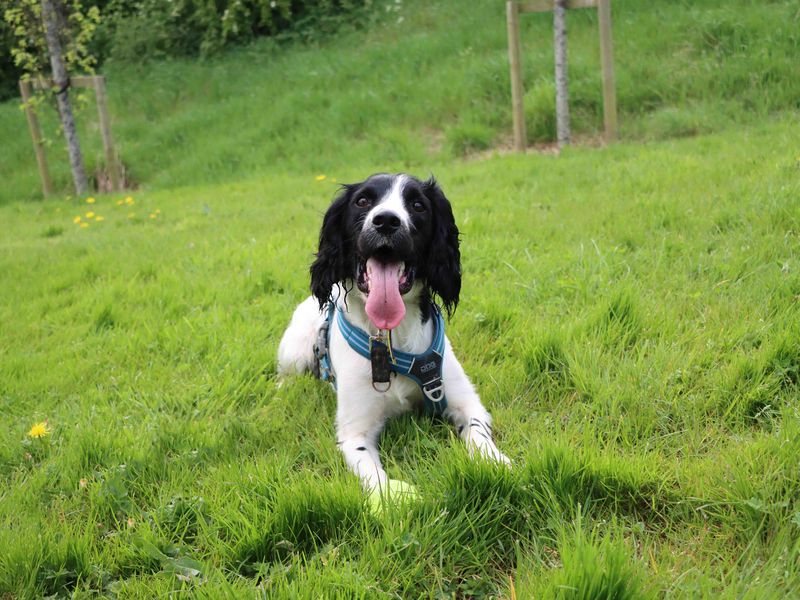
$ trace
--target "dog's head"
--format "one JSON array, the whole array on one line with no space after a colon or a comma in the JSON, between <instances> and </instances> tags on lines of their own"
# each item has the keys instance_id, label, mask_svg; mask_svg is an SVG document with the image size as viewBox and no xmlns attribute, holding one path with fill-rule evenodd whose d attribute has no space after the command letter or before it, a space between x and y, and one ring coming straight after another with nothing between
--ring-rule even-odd
<instances>
[{"instance_id":1,"label":"dog's head","mask_svg":"<svg viewBox=\"0 0 800 600\"><path fill-rule=\"evenodd\" d=\"M411 291L416 280L421 282L428 293L438 297L449 315L458 303L461 281L459 234L449 202L434 179L422 181L408 175L376 174L359 183L345 185L324 216L316 259L311 266L311 291L322 306L332 298L333 285L351 279L365 297L367 313L374 325L382 329L393 329L402 320L405 310L402 296Z\"/></svg>"}]
</instances>

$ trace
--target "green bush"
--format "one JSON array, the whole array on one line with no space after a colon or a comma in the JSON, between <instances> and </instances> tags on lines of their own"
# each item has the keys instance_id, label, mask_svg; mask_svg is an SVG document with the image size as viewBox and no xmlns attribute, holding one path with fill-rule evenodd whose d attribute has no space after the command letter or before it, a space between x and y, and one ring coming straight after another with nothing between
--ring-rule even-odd
<instances>
[{"instance_id":1,"label":"green bush","mask_svg":"<svg viewBox=\"0 0 800 600\"><path fill-rule=\"evenodd\" d=\"M112 0L103 9L104 20L97 38L98 54L120 61L130 62L174 56L206 56L234 44L248 42L258 37L277 36L284 40L298 38L308 41L331 34L349 24L360 26L372 15L373 0L221 0L214 2L202 0Z\"/></svg>"},{"instance_id":2,"label":"green bush","mask_svg":"<svg viewBox=\"0 0 800 600\"><path fill-rule=\"evenodd\" d=\"M259 37L274 36L281 40L299 39L308 43L332 35L346 27L361 27L378 16L375 0L214 0L85 0L85 8L96 7L100 10L101 20L91 44L91 52L101 63L109 58L121 62L142 62L170 57L207 56L232 45L249 42ZM0 102L17 94L16 81L23 73L14 63L10 53L14 43L11 27L3 19L0 11ZM389 13L399 10L400 1L385 5Z\"/></svg>"}]
</instances>

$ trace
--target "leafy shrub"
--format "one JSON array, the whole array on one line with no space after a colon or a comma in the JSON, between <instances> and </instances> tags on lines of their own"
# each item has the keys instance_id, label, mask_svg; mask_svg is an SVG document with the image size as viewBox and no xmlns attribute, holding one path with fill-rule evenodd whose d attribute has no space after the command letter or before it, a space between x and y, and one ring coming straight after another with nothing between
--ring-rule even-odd
<instances>
[{"instance_id":1,"label":"leafy shrub","mask_svg":"<svg viewBox=\"0 0 800 600\"><path fill-rule=\"evenodd\" d=\"M265 36L277 36L283 39L299 38L308 41L320 36L329 35L349 24L357 26L364 23L372 14L373 0L222 0L215 2L200 0L110 0L103 9L104 23L98 35L99 54L119 61L130 62L174 56L207 56L225 47Z\"/></svg>"}]
</instances>

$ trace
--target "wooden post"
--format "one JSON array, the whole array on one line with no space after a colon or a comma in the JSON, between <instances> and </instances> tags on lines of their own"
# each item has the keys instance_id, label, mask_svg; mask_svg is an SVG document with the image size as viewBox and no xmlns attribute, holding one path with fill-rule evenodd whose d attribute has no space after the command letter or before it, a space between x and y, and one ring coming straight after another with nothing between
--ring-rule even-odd
<instances>
[{"instance_id":1,"label":"wooden post","mask_svg":"<svg viewBox=\"0 0 800 600\"><path fill-rule=\"evenodd\" d=\"M511 80L513 125L514 149L518 152L524 152L526 145L526 133L524 115L523 97L524 93L522 81L520 41L518 16L519 12L518 5L515 0L508 0L506 4L508 37L508 45Z\"/></svg>"},{"instance_id":2,"label":"wooden post","mask_svg":"<svg viewBox=\"0 0 800 600\"><path fill-rule=\"evenodd\" d=\"M100 129L103 143L105 158L111 181L112 190L117 191L121 189L121 181L119 165L114 149L109 115L107 105L107 99L105 81L105 77L101 76L94 76L93 81L96 94L96 101L98 110Z\"/></svg>"},{"instance_id":3,"label":"wooden post","mask_svg":"<svg viewBox=\"0 0 800 600\"><path fill-rule=\"evenodd\" d=\"M515 151L523 149L517 143L518 136L517 127L518 118L522 125L522 135L524 139L524 116L522 104L522 85L519 52L520 47L518 14L554 11L554 38L556 73L556 98L557 134L560 147L570 141L567 85L567 52L565 16L566 9L594 8L598 10L603 89L604 119L605 136L607 143L616 140L618 135L616 98L613 62L610 0L506 0L512 83L512 106L515 118L514 127ZM519 101L518 103L515 92L518 88Z\"/></svg>"},{"instance_id":4,"label":"wooden post","mask_svg":"<svg viewBox=\"0 0 800 600\"><path fill-rule=\"evenodd\" d=\"M47 196L53 194L53 187L49 172L45 151L43 145L43 138L37 115L35 109L31 104L32 92L32 87L30 81L26 80L19 80L19 86L21 95L34 148L44 195Z\"/></svg>"},{"instance_id":5,"label":"wooden post","mask_svg":"<svg viewBox=\"0 0 800 600\"><path fill-rule=\"evenodd\" d=\"M617 113L613 58L611 23L611 13L610 0L598 0L598 10L600 37L604 108L604 121L606 142L609 143L617 139Z\"/></svg>"},{"instance_id":6,"label":"wooden post","mask_svg":"<svg viewBox=\"0 0 800 600\"><path fill-rule=\"evenodd\" d=\"M553 11L554 15L554 44L555 66L556 110L557 139L559 148L569 144L571 139L568 94L567 49L566 14L567 6L567 0L555 0Z\"/></svg>"}]
</instances>

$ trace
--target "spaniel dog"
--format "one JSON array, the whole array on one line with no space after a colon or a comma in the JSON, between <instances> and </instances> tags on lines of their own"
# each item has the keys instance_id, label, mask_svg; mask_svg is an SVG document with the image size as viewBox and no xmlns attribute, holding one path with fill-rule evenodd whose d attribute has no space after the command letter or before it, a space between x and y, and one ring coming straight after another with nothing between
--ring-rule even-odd
<instances>
[{"instance_id":1,"label":"spaniel dog","mask_svg":"<svg viewBox=\"0 0 800 600\"><path fill-rule=\"evenodd\" d=\"M344 185L324 217L315 262L310 266L312 295L297 307L279 345L278 360L280 374L313 372L334 383L337 390L336 439L348 465L370 490L388 481L379 457L377 441L386 420L424 404L452 422L471 452L507 465L510 460L498 450L492 438L491 419L445 336L438 301L449 317L458 305L461 282L459 235L450 204L434 178L422 181L405 174L377 174L360 183ZM418 365L406 373L397 369L404 356Z\"/></svg>"}]
</instances>

